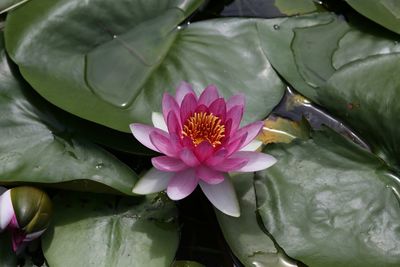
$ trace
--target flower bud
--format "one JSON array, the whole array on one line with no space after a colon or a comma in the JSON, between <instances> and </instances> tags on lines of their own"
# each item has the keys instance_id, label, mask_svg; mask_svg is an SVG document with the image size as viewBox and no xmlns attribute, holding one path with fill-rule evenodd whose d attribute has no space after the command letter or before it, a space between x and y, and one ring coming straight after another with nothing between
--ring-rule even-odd
<instances>
[{"instance_id":1,"label":"flower bud","mask_svg":"<svg viewBox=\"0 0 400 267\"><path fill-rule=\"evenodd\" d=\"M33 240L41 235L47 228L49 224L52 211L52 204L50 199L45 192L36 188L27 186L22 186L6 190L0 197L0 232L7 229L12 232L12 240L13 250L16 251L23 247L25 243Z\"/></svg>"}]
</instances>

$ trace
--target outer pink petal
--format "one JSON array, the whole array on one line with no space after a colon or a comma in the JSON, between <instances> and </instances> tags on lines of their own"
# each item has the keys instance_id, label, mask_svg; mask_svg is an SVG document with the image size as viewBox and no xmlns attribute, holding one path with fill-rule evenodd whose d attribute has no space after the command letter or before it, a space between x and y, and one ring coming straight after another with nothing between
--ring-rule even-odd
<instances>
[{"instance_id":1,"label":"outer pink petal","mask_svg":"<svg viewBox=\"0 0 400 267\"><path fill-rule=\"evenodd\" d=\"M214 151L214 147L207 141L202 141L198 146L194 148L194 152L197 158L200 162L202 162L207 159L212 155Z\"/></svg>"},{"instance_id":2,"label":"outer pink petal","mask_svg":"<svg viewBox=\"0 0 400 267\"><path fill-rule=\"evenodd\" d=\"M273 156L263 153L258 152L242 151L238 151L231 156L237 158L245 159L247 160L247 164L246 164L242 167L234 171L241 172L253 172L263 170L271 166L277 162L277 161Z\"/></svg>"},{"instance_id":3,"label":"outer pink petal","mask_svg":"<svg viewBox=\"0 0 400 267\"><path fill-rule=\"evenodd\" d=\"M208 106L214 101L219 98L218 90L216 86L214 85L210 85L206 87L202 93L199 98L198 104L200 105L202 104L206 106Z\"/></svg>"},{"instance_id":4,"label":"outer pink petal","mask_svg":"<svg viewBox=\"0 0 400 267\"><path fill-rule=\"evenodd\" d=\"M235 217L240 217L240 208L234 188L228 176L220 184L214 185L208 184L202 181L199 182L200 187L206 196L209 200L217 209L226 214Z\"/></svg>"},{"instance_id":5,"label":"outer pink petal","mask_svg":"<svg viewBox=\"0 0 400 267\"><path fill-rule=\"evenodd\" d=\"M224 179L224 173L212 169L207 167L208 166L198 166L200 167L196 168L196 176L200 179L204 181L209 184L217 184L221 183Z\"/></svg>"},{"instance_id":6,"label":"outer pink petal","mask_svg":"<svg viewBox=\"0 0 400 267\"><path fill-rule=\"evenodd\" d=\"M195 97L191 94L187 94L184 98L180 107L180 116L182 124L184 124L188 118L192 115L197 107L197 101Z\"/></svg>"},{"instance_id":7,"label":"outer pink petal","mask_svg":"<svg viewBox=\"0 0 400 267\"><path fill-rule=\"evenodd\" d=\"M176 156L178 151L174 150L174 146L171 143L169 136L164 135L159 133L160 132L152 131L154 132L150 133L150 140L151 142L157 150L158 151L166 155L171 156Z\"/></svg>"},{"instance_id":8,"label":"outer pink petal","mask_svg":"<svg viewBox=\"0 0 400 267\"><path fill-rule=\"evenodd\" d=\"M168 134L165 132L157 128L142 124L138 123L132 123L134 124L130 124L130 128L135 138L141 143L145 146L155 151L160 152L153 144L150 139L150 135L152 132L156 132L168 138Z\"/></svg>"},{"instance_id":9,"label":"outer pink petal","mask_svg":"<svg viewBox=\"0 0 400 267\"><path fill-rule=\"evenodd\" d=\"M244 133L248 133L247 134L246 140L243 143L239 149L242 147L246 146L249 143L258 135L262 128L264 124L262 121L258 121L247 125L241 128L237 131L236 130L235 136L240 136Z\"/></svg>"},{"instance_id":10,"label":"outer pink petal","mask_svg":"<svg viewBox=\"0 0 400 267\"><path fill-rule=\"evenodd\" d=\"M167 188L167 193L170 199L175 200L179 200L184 198L193 192L196 187L198 183L198 179L196 178L195 171L194 169L188 169L181 172L175 174L170 181Z\"/></svg>"},{"instance_id":11,"label":"outer pink petal","mask_svg":"<svg viewBox=\"0 0 400 267\"><path fill-rule=\"evenodd\" d=\"M245 105L245 95L241 93L239 94L237 94L229 98L227 102L226 103L227 109L228 111L235 106L239 105L240 106L244 107Z\"/></svg>"},{"instance_id":12,"label":"outer pink petal","mask_svg":"<svg viewBox=\"0 0 400 267\"><path fill-rule=\"evenodd\" d=\"M153 157L151 160L154 167L161 171L172 172L178 172L184 170L188 168L186 164L185 164L179 159L173 158L166 156L161 156L157 157Z\"/></svg>"},{"instance_id":13,"label":"outer pink petal","mask_svg":"<svg viewBox=\"0 0 400 267\"><path fill-rule=\"evenodd\" d=\"M214 169L219 171L226 172L233 172L238 170L242 168L248 163L248 159L246 158L226 158L223 162L217 165L213 166Z\"/></svg>"},{"instance_id":14,"label":"outer pink petal","mask_svg":"<svg viewBox=\"0 0 400 267\"><path fill-rule=\"evenodd\" d=\"M243 116L243 106L241 106L237 105L230 109L227 113L226 119L228 120L230 119L232 120L231 131L234 132L238 129L239 126Z\"/></svg>"},{"instance_id":15,"label":"outer pink petal","mask_svg":"<svg viewBox=\"0 0 400 267\"><path fill-rule=\"evenodd\" d=\"M209 112L219 117L220 118L222 122L224 122L226 117L226 107L225 100L222 98L218 98L210 104L209 108Z\"/></svg>"},{"instance_id":16,"label":"outer pink petal","mask_svg":"<svg viewBox=\"0 0 400 267\"><path fill-rule=\"evenodd\" d=\"M167 123L167 118L168 114L172 111L178 116L179 116L179 106L175 100L175 98L169 94L168 93L164 93L162 101L162 108L164 119Z\"/></svg>"},{"instance_id":17,"label":"outer pink petal","mask_svg":"<svg viewBox=\"0 0 400 267\"><path fill-rule=\"evenodd\" d=\"M236 138L231 140L225 147L227 150L229 155L235 152L240 148L243 147L243 144L247 139L248 134L246 133L245 133L240 136L236 136Z\"/></svg>"},{"instance_id":18,"label":"outer pink petal","mask_svg":"<svg viewBox=\"0 0 400 267\"><path fill-rule=\"evenodd\" d=\"M170 180L175 174L176 173L168 172L163 172L158 170L154 168L152 168L144 174L135 185L132 190L133 193L142 195L154 193L159 192L166 189L168 184Z\"/></svg>"},{"instance_id":19,"label":"outer pink petal","mask_svg":"<svg viewBox=\"0 0 400 267\"><path fill-rule=\"evenodd\" d=\"M186 82L182 81L177 88L176 93L175 99L179 106L180 106L184 97L188 94L193 94L196 98L196 95L193 89L192 85Z\"/></svg>"},{"instance_id":20,"label":"outer pink petal","mask_svg":"<svg viewBox=\"0 0 400 267\"><path fill-rule=\"evenodd\" d=\"M179 156L180 158L187 166L194 167L198 166L200 163L195 155L192 150L187 148L183 148L181 151Z\"/></svg>"}]
</instances>

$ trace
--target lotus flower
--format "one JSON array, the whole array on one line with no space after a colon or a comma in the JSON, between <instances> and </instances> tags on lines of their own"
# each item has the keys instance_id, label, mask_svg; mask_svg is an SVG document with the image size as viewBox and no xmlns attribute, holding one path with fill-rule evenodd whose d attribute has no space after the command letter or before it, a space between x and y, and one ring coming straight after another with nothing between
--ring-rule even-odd
<instances>
[{"instance_id":1,"label":"lotus flower","mask_svg":"<svg viewBox=\"0 0 400 267\"><path fill-rule=\"evenodd\" d=\"M268 168L276 162L275 158L266 154L252 151L260 145L260 141L253 141L263 127L263 121L257 121L240 128L240 123L243 115L245 103L245 97L241 94L233 96L227 101L220 97L216 86L210 84L198 98L190 84L183 82L177 89L175 97L165 92L162 102L162 108L163 114L153 113L152 119L154 127L136 123L130 125L131 130L136 139L147 147L164 155L152 158L153 167L137 182L132 191L138 194L146 194L158 192L167 189L167 195L173 200L179 200L191 194L198 184L206 196L215 207L226 214L237 217L241 215L235 192L228 175L229 172L254 172Z\"/></svg>"},{"instance_id":2,"label":"lotus flower","mask_svg":"<svg viewBox=\"0 0 400 267\"><path fill-rule=\"evenodd\" d=\"M45 231L49 224L52 211L52 205L50 200L46 193L38 189L25 186L13 188L8 190L0 186L1 193L0 198L0 232L7 229L12 233L12 247L14 252L18 252L23 248L25 244L37 238Z\"/></svg>"}]
</instances>

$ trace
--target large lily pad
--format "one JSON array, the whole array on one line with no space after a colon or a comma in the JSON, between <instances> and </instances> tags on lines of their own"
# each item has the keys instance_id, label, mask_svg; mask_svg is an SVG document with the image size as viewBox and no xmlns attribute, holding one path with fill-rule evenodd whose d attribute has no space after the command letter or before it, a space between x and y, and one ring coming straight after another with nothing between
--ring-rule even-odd
<instances>
[{"instance_id":1,"label":"large lily pad","mask_svg":"<svg viewBox=\"0 0 400 267\"><path fill-rule=\"evenodd\" d=\"M41 95L56 105L81 117L121 131L129 131L128 125L133 122L142 122L149 123L151 111L159 111L163 92L173 92L180 81L185 80L193 84L198 93L208 84L216 84L225 97L241 91L246 91L247 95L248 111L243 120L247 122L264 118L280 100L283 94L283 85L270 65L260 46L258 29L255 20L230 19L199 22L184 26L177 26L201 4L202 0L136 1L121 0L117 1L43 0L30 2L9 14L6 24L6 47L12 58L19 66L24 77Z\"/></svg>"},{"instance_id":2,"label":"large lily pad","mask_svg":"<svg viewBox=\"0 0 400 267\"><path fill-rule=\"evenodd\" d=\"M54 200L55 211L53 224L44 235L42 243L45 257L50 266L94 266L98 267L105 266L143 266L154 267L171 266L178 244L179 237L178 232L178 225L176 220L177 212L174 203L165 197L129 198L121 198L110 196L87 194L69 194L59 194Z\"/></svg>"},{"instance_id":3,"label":"large lily pad","mask_svg":"<svg viewBox=\"0 0 400 267\"><path fill-rule=\"evenodd\" d=\"M320 88L325 86L327 81L335 71L355 61L379 55L395 53L400 50L398 45L399 37L372 24L367 21L356 16L350 17L350 22L346 21L343 17L329 13L320 13L290 18L269 20L265 23L258 25L261 30L263 47L272 65L296 90L317 103L322 103L319 94Z\"/></svg>"},{"instance_id":4,"label":"large lily pad","mask_svg":"<svg viewBox=\"0 0 400 267\"><path fill-rule=\"evenodd\" d=\"M333 132L327 131L320 133L314 133L313 138L303 142L296 141L289 144L275 144L267 151L279 159L277 164L265 171L257 173L257 180L255 186L259 212L265 226L288 255L314 267L359 266L365 267L386 266L400 266L400 233L399 178L390 173L382 160Z\"/></svg>"},{"instance_id":5,"label":"large lily pad","mask_svg":"<svg viewBox=\"0 0 400 267\"><path fill-rule=\"evenodd\" d=\"M319 98L322 104L334 114L341 118L361 135L370 145L372 150L383 158L393 167L400 169L400 162L398 156L400 153L400 146L399 142L400 130L397 125L400 108L398 101L400 94L400 79L398 72L400 65L400 54L396 54L384 55L370 58L347 65L338 71L329 79L327 88L321 90Z\"/></svg>"},{"instance_id":6,"label":"large lily pad","mask_svg":"<svg viewBox=\"0 0 400 267\"><path fill-rule=\"evenodd\" d=\"M223 232L225 238L233 252L245 266L264 266L287 267L297 267L296 261L288 258L258 223L255 190L253 183L254 173L246 173L248 174L235 175L232 180L237 192L241 209L241 215L238 219L226 215L216 210L217 218Z\"/></svg>"},{"instance_id":7,"label":"large lily pad","mask_svg":"<svg viewBox=\"0 0 400 267\"><path fill-rule=\"evenodd\" d=\"M0 49L0 184L22 183L61 184L66 187L71 187L81 190L94 190L103 191L109 188L131 195L131 189L137 178L136 174L129 168L112 155L101 148L80 137L77 131L63 124L63 120L54 113L52 107L32 90L12 69L5 55L4 49Z\"/></svg>"},{"instance_id":8,"label":"large lily pad","mask_svg":"<svg viewBox=\"0 0 400 267\"><path fill-rule=\"evenodd\" d=\"M346 0L346 2L350 4L354 9L362 14L368 18L393 31L400 34L400 6L398 0Z\"/></svg>"}]
</instances>

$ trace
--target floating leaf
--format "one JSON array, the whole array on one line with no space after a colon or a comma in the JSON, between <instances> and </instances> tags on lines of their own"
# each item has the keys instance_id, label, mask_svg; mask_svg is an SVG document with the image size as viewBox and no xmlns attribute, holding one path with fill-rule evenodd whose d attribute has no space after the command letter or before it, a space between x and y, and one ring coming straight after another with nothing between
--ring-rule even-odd
<instances>
[{"instance_id":1,"label":"floating leaf","mask_svg":"<svg viewBox=\"0 0 400 267\"><path fill-rule=\"evenodd\" d=\"M275 5L282 13L287 15L289 16L303 14L309 13L317 11L317 8L316 3L312 0L275 0Z\"/></svg>"},{"instance_id":2,"label":"floating leaf","mask_svg":"<svg viewBox=\"0 0 400 267\"><path fill-rule=\"evenodd\" d=\"M319 100L331 112L342 119L362 136L368 143L373 151L380 156L393 167L400 169L400 162L398 156L400 153L400 146L399 142L400 130L397 126L398 118L400 107L398 100L400 96L400 79L398 72L400 65L400 54L392 54L370 58L347 65L335 73L328 81L328 87L320 91Z\"/></svg>"},{"instance_id":3,"label":"floating leaf","mask_svg":"<svg viewBox=\"0 0 400 267\"><path fill-rule=\"evenodd\" d=\"M58 184L58 186L67 187L85 191L89 190L101 191L113 189L131 195L131 189L137 178L135 173L112 155L101 148L80 137L78 132L73 128L67 127L53 112L53 108L39 97L11 68L5 55L4 49L0 49L0 184L24 183Z\"/></svg>"},{"instance_id":4,"label":"floating leaf","mask_svg":"<svg viewBox=\"0 0 400 267\"><path fill-rule=\"evenodd\" d=\"M313 134L313 138L302 142L298 140L288 144L274 144L267 150L279 160L277 164L265 171L258 173L255 186L259 212L266 228L288 255L301 261L308 266L323 267L350 266L355 267L400 266L400 233L399 178L390 173L385 165L380 159L333 132L327 131Z\"/></svg>"},{"instance_id":5,"label":"floating leaf","mask_svg":"<svg viewBox=\"0 0 400 267\"><path fill-rule=\"evenodd\" d=\"M6 24L6 46L13 60L18 64L25 79L43 96L56 105L81 117L121 131L129 132L128 125L133 122L150 123L151 111L159 111L163 92L173 92L181 80L186 80L195 85L197 93L208 84L215 83L226 97L242 91L247 93L248 110L244 123L264 118L280 100L283 94L284 86L270 65L261 48L255 20L230 19L199 22L184 26L176 27L201 4L202 0L171 0L162 2L154 0L116 1L42 0L30 2L9 14Z\"/></svg>"},{"instance_id":6,"label":"floating leaf","mask_svg":"<svg viewBox=\"0 0 400 267\"><path fill-rule=\"evenodd\" d=\"M50 266L106 266L145 266L152 267L171 266L178 244L179 237L178 232L178 225L176 219L177 211L173 202L164 198L155 197L139 198L120 198L112 196L89 194L70 194L58 194L54 199L54 207L55 211L53 224L44 235L42 242L45 258Z\"/></svg>"},{"instance_id":7,"label":"floating leaf","mask_svg":"<svg viewBox=\"0 0 400 267\"><path fill-rule=\"evenodd\" d=\"M216 210L217 218L225 238L233 252L245 266L265 266L288 267L296 267L297 265L295 261L287 257L279 248L277 249L273 241L267 233L265 233L258 223L256 203L255 190L253 183L253 174L245 173L247 174L235 175L232 180L237 192L241 209L241 216L237 218L226 215Z\"/></svg>"},{"instance_id":8,"label":"floating leaf","mask_svg":"<svg viewBox=\"0 0 400 267\"><path fill-rule=\"evenodd\" d=\"M393 31L400 34L400 6L398 0L345 0L349 4L357 11L368 18Z\"/></svg>"}]
</instances>

